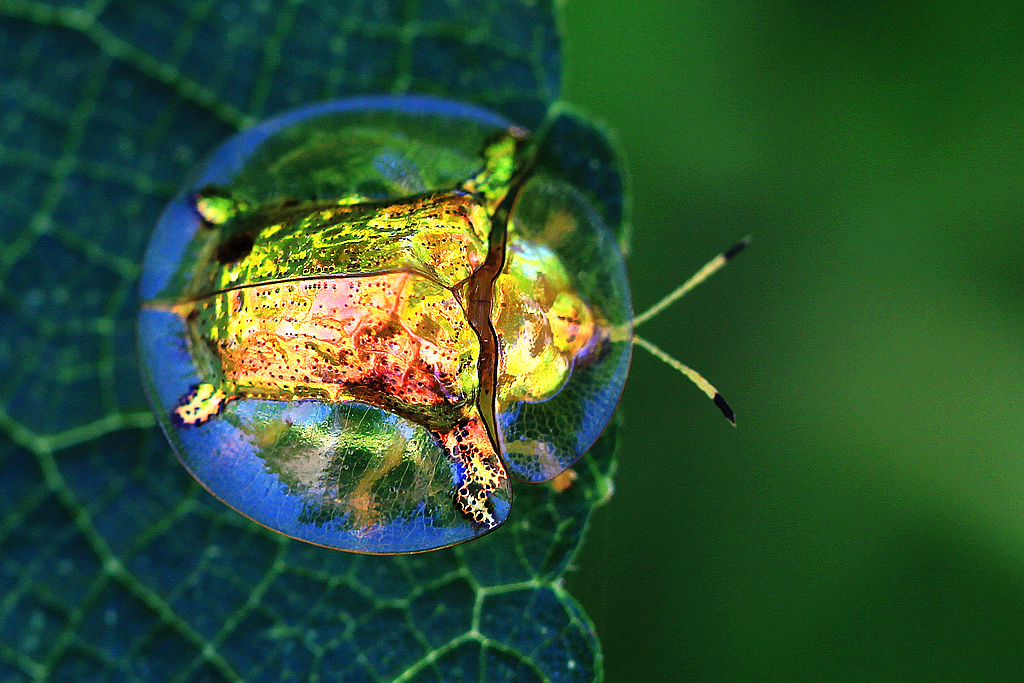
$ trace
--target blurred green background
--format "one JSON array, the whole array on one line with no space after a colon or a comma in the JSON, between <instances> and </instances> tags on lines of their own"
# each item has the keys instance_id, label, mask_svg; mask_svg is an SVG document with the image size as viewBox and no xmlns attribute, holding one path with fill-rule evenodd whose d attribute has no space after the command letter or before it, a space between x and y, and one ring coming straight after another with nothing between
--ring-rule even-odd
<instances>
[{"instance_id":1,"label":"blurred green background","mask_svg":"<svg viewBox=\"0 0 1024 683\"><path fill-rule=\"evenodd\" d=\"M1015 3L679 2L672 0L570 0L566 5L567 98L616 129L633 175L633 251L629 262L637 310L644 309L732 241L751 233L755 244L724 271L640 331L706 375L734 405L740 425L734 430L689 382L639 350L623 402L627 422L613 500L598 516L569 587L593 616L603 644L608 680L1024 681L1024 236L1024 6Z\"/></svg>"}]
</instances>

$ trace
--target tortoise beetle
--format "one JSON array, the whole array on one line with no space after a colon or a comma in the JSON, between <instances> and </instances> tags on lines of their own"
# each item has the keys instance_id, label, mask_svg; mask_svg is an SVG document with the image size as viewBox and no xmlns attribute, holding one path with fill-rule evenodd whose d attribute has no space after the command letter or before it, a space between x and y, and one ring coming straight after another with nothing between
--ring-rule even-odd
<instances>
[{"instance_id":1,"label":"tortoise beetle","mask_svg":"<svg viewBox=\"0 0 1024 683\"><path fill-rule=\"evenodd\" d=\"M139 330L143 382L159 422L185 468L216 497L254 521L293 538L348 551L383 554L425 551L459 543L493 530L509 516L510 480L546 482L570 467L596 440L615 410L628 370L633 339L631 304L620 245L590 196L542 158L549 134L531 135L497 114L466 104L425 97L381 95L306 106L243 131L223 144L168 206L151 240L143 268Z\"/></svg>"}]
</instances>

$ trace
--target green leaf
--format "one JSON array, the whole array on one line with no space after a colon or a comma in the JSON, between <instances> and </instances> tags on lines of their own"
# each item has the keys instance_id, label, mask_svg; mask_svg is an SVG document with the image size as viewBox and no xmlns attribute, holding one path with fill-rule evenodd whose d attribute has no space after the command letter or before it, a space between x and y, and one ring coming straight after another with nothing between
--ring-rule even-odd
<instances>
[{"instance_id":1,"label":"green leaf","mask_svg":"<svg viewBox=\"0 0 1024 683\"><path fill-rule=\"evenodd\" d=\"M0 0L0 264L0 680L258 681L400 680L587 681L601 678L600 649L588 619L560 584L594 509L610 495L616 426L574 467L579 478L562 493L547 485L518 486L512 519L497 532L467 545L423 555L392 557L351 555L288 540L253 524L211 498L180 466L153 422L139 385L135 353L136 285L143 248L163 206L196 162L236 129L279 111L308 102L359 93L430 93L473 101L535 128L558 96L560 47L551 0L269 2L252 4L169 2L48 3Z\"/></svg>"}]
</instances>

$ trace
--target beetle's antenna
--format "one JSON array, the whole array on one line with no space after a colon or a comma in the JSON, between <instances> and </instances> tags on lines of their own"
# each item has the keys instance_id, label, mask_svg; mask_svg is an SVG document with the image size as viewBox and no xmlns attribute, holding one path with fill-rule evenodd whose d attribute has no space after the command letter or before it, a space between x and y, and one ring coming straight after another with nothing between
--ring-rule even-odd
<instances>
[{"instance_id":1,"label":"beetle's antenna","mask_svg":"<svg viewBox=\"0 0 1024 683\"><path fill-rule=\"evenodd\" d=\"M735 426L736 422L734 413L722 396L706 379L693 369L677 360L649 341L638 335L634 334L633 341L656 357L669 365L686 376L711 399L729 421Z\"/></svg>"},{"instance_id":2,"label":"beetle's antenna","mask_svg":"<svg viewBox=\"0 0 1024 683\"><path fill-rule=\"evenodd\" d=\"M720 269L747 246L752 241L749 235L710 261L685 282L646 311L634 317L632 321L633 328L652 318L690 291ZM729 421L735 426L736 422L734 413L722 396L706 379L693 369L677 360L649 341L633 332L632 340L656 357L686 376L711 399Z\"/></svg>"},{"instance_id":3,"label":"beetle's antenna","mask_svg":"<svg viewBox=\"0 0 1024 683\"><path fill-rule=\"evenodd\" d=\"M633 318L632 323L634 328L659 314L663 310L672 304L720 269L751 243L752 238L747 236L727 250L718 255L704 266L685 282L647 310Z\"/></svg>"}]
</instances>

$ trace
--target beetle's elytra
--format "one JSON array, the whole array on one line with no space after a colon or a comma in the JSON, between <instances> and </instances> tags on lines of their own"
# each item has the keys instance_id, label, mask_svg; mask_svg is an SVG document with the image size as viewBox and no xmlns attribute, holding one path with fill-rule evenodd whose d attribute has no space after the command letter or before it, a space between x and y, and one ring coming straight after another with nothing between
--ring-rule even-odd
<instances>
[{"instance_id":1,"label":"beetle's elytra","mask_svg":"<svg viewBox=\"0 0 1024 683\"><path fill-rule=\"evenodd\" d=\"M162 426L183 464L213 494L243 514L278 532L313 543L357 552L394 553L430 550L465 541L499 526L510 514L510 480L542 482L563 472L590 447L612 415L626 377L631 349L631 307L621 252L595 201L544 157L560 145L556 125L535 137L493 113L467 105L420 97L378 97L323 103L270 120L227 141L169 205L152 238L144 267L140 332L144 384Z\"/></svg>"}]
</instances>

